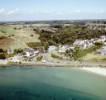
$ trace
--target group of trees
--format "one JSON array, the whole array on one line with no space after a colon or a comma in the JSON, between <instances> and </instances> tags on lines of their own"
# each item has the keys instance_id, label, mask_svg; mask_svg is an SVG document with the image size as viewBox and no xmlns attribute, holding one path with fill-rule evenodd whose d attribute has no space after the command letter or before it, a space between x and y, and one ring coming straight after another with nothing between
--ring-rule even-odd
<instances>
[{"instance_id":1,"label":"group of trees","mask_svg":"<svg viewBox=\"0 0 106 100\"><path fill-rule=\"evenodd\" d=\"M23 53L23 49L19 48L20 49L14 49L13 53L9 54L8 55L8 51L1 48L0 49L0 59L5 59L11 57L12 57L16 54Z\"/></svg>"},{"instance_id":2,"label":"group of trees","mask_svg":"<svg viewBox=\"0 0 106 100\"><path fill-rule=\"evenodd\" d=\"M0 59L6 59L6 53L5 55L6 52L2 49L0 49Z\"/></svg>"},{"instance_id":3,"label":"group of trees","mask_svg":"<svg viewBox=\"0 0 106 100\"><path fill-rule=\"evenodd\" d=\"M50 33L45 33L47 32L40 33L40 39L43 45L44 44L51 45L66 44L71 44L77 39L87 39L98 38L102 35L106 35L106 30L99 30L95 29L97 30L92 30L85 26L79 26L81 25L77 26L79 25L74 25L72 26L64 27L60 29L60 27L57 32L52 34Z\"/></svg>"},{"instance_id":4,"label":"group of trees","mask_svg":"<svg viewBox=\"0 0 106 100\"><path fill-rule=\"evenodd\" d=\"M29 42L27 43L28 47L35 49L37 47L39 47L43 45L39 42Z\"/></svg>"}]
</instances>

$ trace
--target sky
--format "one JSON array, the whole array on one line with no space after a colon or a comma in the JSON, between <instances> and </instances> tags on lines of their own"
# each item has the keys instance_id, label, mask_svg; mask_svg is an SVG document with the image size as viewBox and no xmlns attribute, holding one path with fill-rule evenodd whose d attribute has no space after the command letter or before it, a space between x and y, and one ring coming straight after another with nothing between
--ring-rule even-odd
<instances>
[{"instance_id":1,"label":"sky","mask_svg":"<svg viewBox=\"0 0 106 100\"><path fill-rule=\"evenodd\" d=\"M11 21L34 20L71 20L88 19L106 19L106 0L0 0L0 21Z\"/></svg>"}]
</instances>

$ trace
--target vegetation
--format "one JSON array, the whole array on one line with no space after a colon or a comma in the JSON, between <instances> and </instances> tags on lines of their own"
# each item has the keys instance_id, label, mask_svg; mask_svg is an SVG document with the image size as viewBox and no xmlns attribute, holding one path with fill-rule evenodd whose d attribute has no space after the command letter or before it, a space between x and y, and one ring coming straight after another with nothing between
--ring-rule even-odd
<instances>
[{"instance_id":1,"label":"vegetation","mask_svg":"<svg viewBox=\"0 0 106 100\"><path fill-rule=\"evenodd\" d=\"M35 59L37 59L37 61L41 61L43 58L43 56L39 56Z\"/></svg>"},{"instance_id":2,"label":"vegetation","mask_svg":"<svg viewBox=\"0 0 106 100\"><path fill-rule=\"evenodd\" d=\"M0 53L0 59L6 59L6 55L4 53Z\"/></svg>"},{"instance_id":3,"label":"vegetation","mask_svg":"<svg viewBox=\"0 0 106 100\"><path fill-rule=\"evenodd\" d=\"M87 27L79 25L72 25L74 26L64 27L60 29L60 27L57 32L53 34L46 32L48 33L44 32L46 33L43 32L43 34L41 31L40 36L39 38L43 44L53 45L64 44L71 44L77 39L87 39L98 38L102 35L106 35L106 31L104 30L96 30L98 29L94 30L92 28L92 30Z\"/></svg>"},{"instance_id":4,"label":"vegetation","mask_svg":"<svg viewBox=\"0 0 106 100\"><path fill-rule=\"evenodd\" d=\"M23 49L19 48L21 49L16 49L14 50L14 54L23 53Z\"/></svg>"},{"instance_id":5,"label":"vegetation","mask_svg":"<svg viewBox=\"0 0 106 100\"><path fill-rule=\"evenodd\" d=\"M39 42L30 42L26 44L31 48L33 48L33 49L37 47L41 47L43 45Z\"/></svg>"},{"instance_id":6,"label":"vegetation","mask_svg":"<svg viewBox=\"0 0 106 100\"><path fill-rule=\"evenodd\" d=\"M75 59L73 60L77 60L82 57L89 53L91 53L102 47L102 44L97 45L96 43L96 45L91 47L92 48L84 49L84 50L77 47L75 49L73 53L73 56L71 56Z\"/></svg>"},{"instance_id":7,"label":"vegetation","mask_svg":"<svg viewBox=\"0 0 106 100\"><path fill-rule=\"evenodd\" d=\"M99 43L95 43L95 45L89 48L85 49L80 49L79 47L75 47L75 49L73 50L67 50L65 54L65 55L71 59L72 61L72 59L75 60L80 60L80 58L81 58L88 54L89 53L91 53L95 51L103 46L103 44L98 42Z\"/></svg>"},{"instance_id":8,"label":"vegetation","mask_svg":"<svg viewBox=\"0 0 106 100\"><path fill-rule=\"evenodd\" d=\"M2 33L6 33L6 31L4 30L0 30Z\"/></svg>"},{"instance_id":9,"label":"vegetation","mask_svg":"<svg viewBox=\"0 0 106 100\"><path fill-rule=\"evenodd\" d=\"M4 36L0 36L0 39L6 39L8 37Z\"/></svg>"},{"instance_id":10,"label":"vegetation","mask_svg":"<svg viewBox=\"0 0 106 100\"><path fill-rule=\"evenodd\" d=\"M102 61L106 61L106 58L103 58Z\"/></svg>"},{"instance_id":11,"label":"vegetation","mask_svg":"<svg viewBox=\"0 0 106 100\"><path fill-rule=\"evenodd\" d=\"M63 58L55 54L51 54L51 57L61 60L63 59Z\"/></svg>"},{"instance_id":12,"label":"vegetation","mask_svg":"<svg viewBox=\"0 0 106 100\"><path fill-rule=\"evenodd\" d=\"M103 35L106 35L106 30L102 29L103 30L95 29L91 29L86 26L76 24L69 26L65 26L56 24L46 28L50 28L51 32L45 29L45 31L40 30L40 28L32 27L31 26L27 28L28 27L24 26L21 29L19 26L15 26L15 28L12 26L1 26L0 29L0 48L4 48L3 47L7 49L11 47L13 50L14 48L14 54L11 54L9 55L3 50L0 51L0 59L4 59L10 57L11 57L19 53L23 53L24 48L28 48L29 47L34 49L39 48L40 52L44 52L44 50L45 48L45 51L49 49L47 48L51 45L55 45L55 46L68 44L71 45L72 45L75 40L78 39L89 39L87 40L94 38L98 38ZM100 48L104 44L97 42L96 42L94 46L90 48L84 50L79 48L80 47L75 47L75 50L70 50L66 51L65 56L66 58L66 56L72 60L79 60L83 57L89 53L93 52ZM55 54L51 54L51 58L52 57L56 59L62 60L63 58L62 59L61 55ZM37 59L37 61L41 61L43 58L43 56L38 56ZM52 28L56 28L56 30L52 32ZM21 49L16 49L16 48L20 48ZM103 60L105 61L105 57ZM41 49L42 47L43 49Z\"/></svg>"}]
</instances>

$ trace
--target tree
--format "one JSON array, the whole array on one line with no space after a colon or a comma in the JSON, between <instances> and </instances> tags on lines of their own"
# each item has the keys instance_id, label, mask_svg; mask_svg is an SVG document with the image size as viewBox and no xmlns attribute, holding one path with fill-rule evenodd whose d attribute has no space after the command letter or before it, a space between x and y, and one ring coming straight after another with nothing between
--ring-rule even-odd
<instances>
[{"instance_id":1,"label":"tree","mask_svg":"<svg viewBox=\"0 0 106 100\"><path fill-rule=\"evenodd\" d=\"M23 49L19 48L20 49L15 49L14 52L15 54L22 53L23 53Z\"/></svg>"},{"instance_id":2,"label":"tree","mask_svg":"<svg viewBox=\"0 0 106 100\"><path fill-rule=\"evenodd\" d=\"M0 59L6 59L6 55L3 53L0 54Z\"/></svg>"}]
</instances>

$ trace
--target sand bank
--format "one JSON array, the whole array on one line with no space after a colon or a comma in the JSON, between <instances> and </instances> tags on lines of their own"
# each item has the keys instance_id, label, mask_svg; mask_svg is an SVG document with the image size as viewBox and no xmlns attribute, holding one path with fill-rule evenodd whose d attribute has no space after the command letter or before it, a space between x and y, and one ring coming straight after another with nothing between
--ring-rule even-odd
<instances>
[{"instance_id":1,"label":"sand bank","mask_svg":"<svg viewBox=\"0 0 106 100\"><path fill-rule=\"evenodd\" d=\"M92 67L83 67L78 69L86 71L91 72L92 72L92 73L104 76L106 76L106 68L96 67L90 68Z\"/></svg>"}]
</instances>

